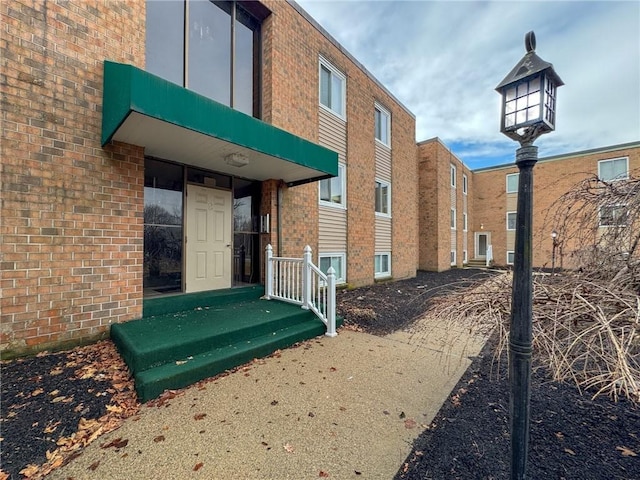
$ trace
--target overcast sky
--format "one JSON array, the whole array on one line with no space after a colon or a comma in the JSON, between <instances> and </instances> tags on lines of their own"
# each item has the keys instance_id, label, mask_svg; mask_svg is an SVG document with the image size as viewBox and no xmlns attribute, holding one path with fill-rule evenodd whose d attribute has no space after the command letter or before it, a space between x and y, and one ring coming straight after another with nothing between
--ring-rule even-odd
<instances>
[{"instance_id":1,"label":"overcast sky","mask_svg":"<svg viewBox=\"0 0 640 480\"><path fill-rule=\"evenodd\" d=\"M524 39L526 32L534 30L537 40L536 53L544 60L551 63L566 85L559 88L556 131L538 138L536 144L542 157L640 140L640 4L637 0L623 1L454 1L296 0L304 9L356 58L416 116L417 142L438 136L471 169L512 162L518 144L499 133L500 96L494 89L525 54Z\"/></svg>"}]
</instances>

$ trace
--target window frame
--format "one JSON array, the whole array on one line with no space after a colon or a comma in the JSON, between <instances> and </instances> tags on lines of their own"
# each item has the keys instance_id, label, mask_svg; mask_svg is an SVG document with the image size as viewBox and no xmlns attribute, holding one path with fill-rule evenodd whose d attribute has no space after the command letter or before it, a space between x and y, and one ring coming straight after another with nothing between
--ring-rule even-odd
<instances>
[{"instance_id":1,"label":"window frame","mask_svg":"<svg viewBox=\"0 0 640 480\"><path fill-rule=\"evenodd\" d=\"M468 231L468 217L467 212L463 212L463 231L466 232Z\"/></svg>"},{"instance_id":2,"label":"window frame","mask_svg":"<svg viewBox=\"0 0 640 480\"><path fill-rule=\"evenodd\" d=\"M509 231L515 231L517 226L517 211L509 211L507 212L506 213L506 230ZM509 219L510 215L513 215L513 228L509 228Z\"/></svg>"},{"instance_id":3,"label":"window frame","mask_svg":"<svg viewBox=\"0 0 640 480\"><path fill-rule=\"evenodd\" d=\"M387 278L391 277L391 252L376 252L374 255L374 278L378 279L381 278ZM388 271L383 271L377 272L376 270L375 263L376 257L381 257L386 255L387 259L387 263Z\"/></svg>"},{"instance_id":4,"label":"window frame","mask_svg":"<svg viewBox=\"0 0 640 480\"><path fill-rule=\"evenodd\" d=\"M450 222L451 230L457 230L457 211L455 208L451 208L450 211Z\"/></svg>"},{"instance_id":5,"label":"window frame","mask_svg":"<svg viewBox=\"0 0 640 480\"><path fill-rule=\"evenodd\" d=\"M450 250L450 265L452 266L457 265L457 251L455 250Z\"/></svg>"},{"instance_id":6,"label":"window frame","mask_svg":"<svg viewBox=\"0 0 640 480\"><path fill-rule=\"evenodd\" d=\"M455 165L451 164L450 165L450 183L452 188L457 188L457 169Z\"/></svg>"},{"instance_id":7,"label":"window frame","mask_svg":"<svg viewBox=\"0 0 640 480\"><path fill-rule=\"evenodd\" d=\"M518 193L519 175L519 173L513 173L509 174L506 174L505 178L506 180L506 192L507 194L514 193ZM516 177L515 190L510 190L509 187L509 178L512 177Z\"/></svg>"},{"instance_id":8,"label":"window frame","mask_svg":"<svg viewBox=\"0 0 640 480\"><path fill-rule=\"evenodd\" d=\"M319 204L322 205L333 208L337 208L346 209L347 206L346 201L346 165L339 162L338 167L338 178L340 179L341 187L341 202L336 202L329 200L323 200L321 196L322 194L322 182L326 181L330 182L334 177L329 178L318 181L318 196ZM331 186L331 183L328 184Z\"/></svg>"},{"instance_id":9,"label":"window frame","mask_svg":"<svg viewBox=\"0 0 640 480\"><path fill-rule=\"evenodd\" d=\"M463 264L467 264L468 262L468 252L467 250L463 250Z\"/></svg>"},{"instance_id":10,"label":"window frame","mask_svg":"<svg viewBox=\"0 0 640 480\"><path fill-rule=\"evenodd\" d=\"M391 148L391 115L390 111L379 103L375 101L374 108L374 137L377 142L386 147ZM378 137L378 128L376 112L379 112L381 117L385 115L387 119L385 133L386 137L386 141ZM383 129L380 127L381 133Z\"/></svg>"},{"instance_id":11,"label":"window frame","mask_svg":"<svg viewBox=\"0 0 640 480\"><path fill-rule=\"evenodd\" d=\"M515 256L515 252L513 251L507 251L506 254L506 264L509 265L514 265ZM511 254L513 258L511 262L509 261L509 257Z\"/></svg>"},{"instance_id":12,"label":"window frame","mask_svg":"<svg viewBox=\"0 0 640 480\"><path fill-rule=\"evenodd\" d=\"M607 205L601 205L598 210L598 226L601 228L622 228L628 226L628 215L629 213L627 204L609 204ZM603 224L602 221L603 219L602 210L606 208L611 208L612 212L611 218L615 220L615 215L613 215L613 212L620 209L624 209L624 218L623 216L624 223L611 223Z\"/></svg>"},{"instance_id":13,"label":"window frame","mask_svg":"<svg viewBox=\"0 0 640 480\"><path fill-rule=\"evenodd\" d=\"M612 182L624 180L629 180L629 157L627 156L625 157L620 157L608 159L598 160L598 177L601 181L608 182ZM619 161L624 159L625 163L625 170L624 174L621 174L612 178L603 179L601 172L602 165L606 163Z\"/></svg>"},{"instance_id":14,"label":"window frame","mask_svg":"<svg viewBox=\"0 0 640 480\"><path fill-rule=\"evenodd\" d=\"M463 182L462 181L463 194L466 195L468 194L468 178L466 174L463 174L462 178Z\"/></svg>"},{"instance_id":15,"label":"window frame","mask_svg":"<svg viewBox=\"0 0 640 480\"><path fill-rule=\"evenodd\" d=\"M374 205L375 215L380 217L391 218L391 186L390 182L376 178L375 181L374 194L375 196L374 201ZM378 211L377 208L378 198L378 184L382 187L387 187L387 198L386 205L387 213Z\"/></svg>"},{"instance_id":16,"label":"window frame","mask_svg":"<svg viewBox=\"0 0 640 480\"><path fill-rule=\"evenodd\" d=\"M346 121L346 75L334 66L322 56L319 57L318 76L318 102L321 108ZM325 105L322 101L322 71L323 67L328 70L332 80L334 76L340 80L342 85L340 98L341 108L341 112L335 111L332 105ZM330 103L333 103L333 98L331 95L331 83L329 87Z\"/></svg>"},{"instance_id":17,"label":"window frame","mask_svg":"<svg viewBox=\"0 0 640 480\"><path fill-rule=\"evenodd\" d=\"M324 252L318 254L318 268L321 269L321 258L329 258L331 259L336 258L340 258L341 270L341 276L336 275L336 284L342 284L346 283L346 252Z\"/></svg>"}]
</instances>

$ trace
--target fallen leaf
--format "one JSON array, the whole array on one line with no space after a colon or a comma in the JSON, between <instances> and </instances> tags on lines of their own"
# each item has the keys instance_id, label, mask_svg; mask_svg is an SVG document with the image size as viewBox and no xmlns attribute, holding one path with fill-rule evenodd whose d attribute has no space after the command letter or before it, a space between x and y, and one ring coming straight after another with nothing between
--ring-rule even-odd
<instances>
[{"instance_id":1,"label":"fallen leaf","mask_svg":"<svg viewBox=\"0 0 640 480\"><path fill-rule=\"evenodd\" d=\"M362 475L362 472L360 471L356 471L358 470L354 471L355 475Z\"/></svg>"},{"instance_id":2,"label":"fallen leaf","mask_svg":"<svg viewBox=\"0 0 640 480\"><path fill-rule=\"evenodd\" d=\"M57 397L52 399L52 403L57 403L65 401L68 398L64 396L59 396Z\"/></svg>"},{"instance_id":3,"label":"fallen leaf","mask_svg":"<svg viewBox=\"0 0 640 480\"><path fill-rule=\"evenodd\" d=\"M284 450L289 453L294 453L295 450L293 446L287 443L287 444L284 445Z\"/></svg>"},{"instance_id":4,"label":"fallen leaf","mask_svg":"<svg viewBox=\"0 0 640 480\"><path fill-rule=\"evenodd\" d=\"M113 447L117 449L122 448L124 448L128 443L128 439L124 439L124 440L120 437L119 437L106 444L101 445L101 447L107 449L105 448Z\"/></svg>"},{"instance_id":5,"label":"fallen leaf","mask_svg":"<svg viewBox=\"0 0 640 480\"><path fill-rule=\"evenodd\" d=\"M416 427L417 425L416 421L412 419L406 419L404 423L406 429L412 429Z\"/></svg>"},{"instance_id":6,"label":"fallen leaf","mask_svg":"<svg viewBox=\"0 0 640 480\"><path fill-rule=\"evenodd\" d=\"M194 415L194 419L198 421L204 419L206 417L206 413L202 413Z\"/></svg>"},{"instance_id":7,"label":"fallen leaf","mask_svg":"<svg viewBox=\"0 0 640 480\"><path fill-rule=\"evenodd\" d=\"M556 432L555 435L557 438L561 440L564 439L564 434L561 432Z\"/></svg>"},{"instance_id":8,"label":"fallen leaf","mask_svg":"<svg viewBox=\"0 0 640 480\"><path fill-rule=\"evenodd\" d=\"M278 404L278 401L277 400L273 400L271 403L272 406L274 406Z\"/></svg>"},{"instance_id":9,"label":"fallen leaf","mask_svg":"<svg viewBox=\"0 0 640 480\"><path fill-rule=\"evenodd\" d=\"M569 454L574 456L577 454L574 451L568 448L565 448L564 451Z\"/></svg>"},{"instance_id":10,"label":"fallen leaf","mask_svg":"<svg viewBox=\"0 0 640 480\"><path fill-rule=\"evenodd\" d=\"M100 460L98 460L94 462L88 467L89 470L94 471L97 469L100 463Z\"/></svg>"},{"instance_id":11,"label":"fallen leaf","mask_svg":"<svg viewBox=\"0 0 640 480\"><path fill-rule=\"evenodd\" d=\"M33 464L29 464L29 465L20 471L19 473L25 476L25 477L29 477L33 476L38 472L39 468L39 466Z\"/></svg>"},{"instance_id":12,"label":"fallen leaf","mask_svg":"<svg viewBox=\"0 0 640 480\"><path fill-rule=\"evenodd\" d=\"M637 453L625 446L619 446L615 449L621 452L622 456L629 457L627 456L636 457Z\"/></svg>"},{"instance_id":13,"label":"fallen leaf","mask_svg":"<svg viewBox=\"0 0 640 480\"><path fill-rule=\"evenodd\" d=\"M119 414L123 412L123 408L119 406L113 405L107 405L106 408L107 411L110 412Z\"/></svg>"},{"instance_id":14,"label":"fallen leaf","mask_svg":"<svg viewBox=\"0 0 640 480\"><path fill-rule=\"evenodd\" d=\"M193 471L197 471L202 468L203 464L201 461L200 463L198 463L194 466Z\"/></svg>"},{"instance_id":15,"label":"fallen leaf","mask_svg":"<svg viewBox=\"0 0 640 480\"><path fill-rule=\"evenodd\" d=\"M49 395L54 397L58 395L59 391L58 389L55 390L49 393Z\"/></svg>"},{"instance_id":16,"label":"fallen leaf","mask_svg":"<svg viewBox=\"0 0 640 480\"><path fill-rule=\"evenodd\" d=\"M402 411L399 415L400 419L404 419L406 416L407 415L403 412Z\"/></svg>"},{"instance_id":17,"label":"fallen leaf","mask_svg":"<svg viewBox=\"0 0 640 480\"><path fill-rule=\"evenodd\" d=\"M329 477L329 474L326 472L321 470L319 473L319 477Z\"/></svg>"},{"instance_id":18,"label":"fallen leaf","mask_svg":"<svg viewBox=\"0 0 640 480\"><path fill-rule=\"evenodd\" d=\"M160 436L156 436L153 440L156 444L157 443L161 442L165 440L165 437L162 435L158 435Z\"/></svg>"},{"instance_id":19,"label":"fallen leaf","mask_svg":"<svg viewBox=\"0 0 640 480\"><path fill-rule=\"evenodd\" d=\"M45 391L43 389L39 388L35 390L31 393L32 398L33 397L41 394Z\"/></svg>"},{"instance_id":20,"label":"fallen leaf","mask_svg":"<svg viewBox=\"0 0 640 480\"><path fill-rule=\"evenodd\" d=\"M334 372L337 371L337 368L333 367L330 367L330 372Z\"/></svg>"}]
</instances>

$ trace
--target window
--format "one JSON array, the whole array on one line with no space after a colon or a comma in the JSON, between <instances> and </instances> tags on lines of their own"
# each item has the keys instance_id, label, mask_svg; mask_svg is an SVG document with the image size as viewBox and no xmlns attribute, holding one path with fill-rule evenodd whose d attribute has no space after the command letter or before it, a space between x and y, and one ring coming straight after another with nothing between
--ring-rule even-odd
<instances>
[{"instance_id":1,"label":"window","mask_svg":"<svg viewBox=\"0 0 640 480\"><path fill-rule=\"evenodd\" d=\"M386 215L389 216L390 214L390 186L387 182L377 181L375 183L375 210L376 214Z\"/></svg>"},{"instance_id":2,"label":"window","mask_svg":"<svg viewBox=\"0 0 640 480\"><path fill-rule=\"evenodd\" d=\"M374 260L374 264L375 278L380 278L387 277L391 276L391 270L390 265L391 261L390 257L390 253L380 253L375 255Z\"/></svg>"},{"instance_id":3,"label":"window","mask_svg":"<svg viewBox=\"0 0 640 480\"><path fill-rule=\"evenodd\" d=\"M468 229L467 217L467 213L465 212L463 212L463 231L465 231L465 233Z\"/></svg>"},{"instance_id":4,"label":"window","mask_svg":"<svg viewBox=\"0 0 640 480\"><path fill-rule=\"evenodd\" d=\"M390 113L380 105L376 104L375 107L375 138L383 144L390 147Z\"/></svg>"},{"instance_id":5,"label":"window","mask_svg":"<svg viewBox=\"0 0 640 480\"><path fill-rule=\"evenodd\" d=\"M450 165L450 172L451 180L450 178L451 184L452 188L456 188L456 168L454 165Z\"/></svg>"},{"instance_id":6,"label":"window","mask_svg":"<svg viewBox=\"0 0 640 480\"><path fill-rule=\"evenodd\" d=\"M320 192L319 196L321 203L328 205L346 207L345 190L345 165L339 165L338 172L338 176L322 180L319 183L319 188Z\"/></svg>"},{"instance_id":7,"label":"window","mask_svg":"<svg viewBox=\"0 0 640 480\"><path fill-rule=\"evenodd\" d=\"M463 250L463 264L466 264L468 261L468 254L467 250Z\"/></svg>"},{"instance_id":8,"label":"window","mask_svg":"<svg viewBox=\"0 0 640 480\"><path fill-rule=\"evenodd\" d=\"M457 264L456 259L456 252L457 251L453 250L451 251L450 252L450 263L451 265L455 265Z\"/></svg>"},{"instance_id":9,"label":"window","mask_svg":"<svg viewBox=\"0 0 640 480\"><path fill-rule=\"evenodd\" d=\"M320 62L320 104L333 112L337 115L343 118L345 117L345 86L346 80L345 76L321 57Z\"/></svg>"},{"instance_id":10,"label":"window","mask_svg":"<svg viewBox=\"0 0 640 480\"><path fill-rule=\"evenodd\" d=\"M626 205L608 205L600 207L599 217L600 215L600 226L606 227L621 226L625 226L627 222L628 211Z\"/></svg>"},{"instance_id":11,"label":"window","mask_svg":"<svg viewBox=\"0 0 640 480\"><path fill-rule=\"evenodd\" d=\"M345 283L346 279L345 272L345 259L346 255L343 253L329 253L327 254L320 254L319 259L319 267L322 272L326 274L331 266L333 268L335 273L336 279L336 283Z\"/></svg>"},{"instance_id":12,"label":"window","mask_svg":"<svg viewBox=\"0 0 640 480\"><path fill-rule=\"evenodd\" d=\"M463 194L465 194L466 195L468 191L468 179L466 174L463 174L463 178L462 176L463 182Z\"/></svg>"},{"instance_id":13,"label":"window","mask_svg":"<svg viewBox=\"0 0 640 480\"><path fill-rule=\"evenodd\" d=\"M514 251L507 251L507 258L506 263L509 265L513 265L514 263Z\"/></svg>"},{"instance_id":14,"label":"window","mask_svg":"<svg viewBox=\"0 0 640 480\"><path fill-rule=\"evenodd\" d=\"M518 191L518 187L519 175L520 174L517 173L513 174L507 174L506 177L506 193L517 193Z\"/></svg>"},{"instance_id":15,"label":"window","mask_svg":"<svg viewBox=\"0 0 640 480\"><path fill-rule=\"evenodd\" d=\"M229 1L203 2L189 2L187 9L184 1L146 1L146 69L151 73L247 114L259 117L260 39L260 22L270 13L261 6Z\"/></svg>"},{"instance_id":16,"label":"window","mask_svg":"<svg viewBox=\"0 0 640 480\"><path fill-rule=\"evenodd\" d=\"M516 212L507 212L506 216L507 222L507 230L515 230L516 228Z\"/></svg>"},{"instance_id":17,"label":"window","mask_svg":"<svg viewBox=\"0 0 640 480\"><path fill-rule=\"evenodd\" d=\"M611 181L628 179L628 157L625 157L608 160L603 160L598 162L598 177L603 181Z\"/></svg>"},{"instance_id":18,"label":"window","mask_svg":"<svg viewBox=\"0 0 640 480\"><path fill-rule=\"evenodd\" d=\"M451 227L452 230L456 230L456 209L452 208L451 211L451 217L450 221Z\"/></svg>"}]
</instances>

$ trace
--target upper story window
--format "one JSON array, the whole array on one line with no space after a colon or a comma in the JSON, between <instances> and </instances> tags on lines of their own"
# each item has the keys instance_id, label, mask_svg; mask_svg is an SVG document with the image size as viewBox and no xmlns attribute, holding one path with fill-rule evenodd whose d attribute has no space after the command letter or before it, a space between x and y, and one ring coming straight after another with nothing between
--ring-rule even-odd
<instances>
[{"instance_id":1,"label":"upper story window","mask_svg":"<svg viewBox=\"0 0 640 480\"><path fill-rule=\"evenodd\" d=\"M333 177L329 179L324 179L319 182L319 194L320 202L327 205L346 207L345 188L345 166L340 164L338 169L339 173L337 177Z\"/></svg>"},{"instance_id":2,"label":"upper story window","mask_svg":"<svg viewBox=\"0 0 640 480\"><path fill-rule=\"evenodd\" d=\"M506 177L506 193L517 193L518 191L519 173L515 173L513 174L507 174Z\"/></svg>"},{"instance_id":3,"label":"upper story window","mask_svg":"<svg viewBox=\"0 0 640 480\"><path fill-rule=\"evenodd\" d=\"M391 195L389 183L381 181L375 181L375 213L383 215L390 215L390 199Z\"/></svg>"},{"instance_id":4,"label":"upper story window","mask_svg":"<svg viewBox=\"0 0 640 480\"><path fill-rule=\"evenodd\" d=\"M345 118L345 111L346 77L338 70L324 59L320 58L320 104L333 112L342 118Z\"/></svg>"},{"instance_id":5,"label":"upper story window","mask_svg":"<svg viewBox=\"0 0 640 480\"><path fill-rule=\"evenodd\" d=\"M626 205L605 205L600 207L599 214L600 219L599 224L602 227L617 227L626 226L628 217L628 210Z\"/></svg>"},{"instance_id":6,"label":"upper story window","mask_svg":"<svg viewBox=\"0 0 640 480\"><path fill-rule=\"evenodd\" d=\"M622 157L620 158L598 161L598 177L603 181L611 181L628 179L629 175L628 162L628 157Z\"/></svg>"},{"instance_id":7,"label":"upper story window","mask_svg":"<svg viewBox=\"0 0 640 480\"><path fill-rule=\"evenodd\" d=\"M516 230L517 212L507 212L506 217L506 229L509 230Z\"/></svg>"},{"instance_id":8,"label":"upper story window","mask_svg":"<svg viewBox=\"0 0 640 480\"><path fill-rule=\"evenodd\" d=\"M390 147L391 123L391 117L389 112L383 107L376 103L374 112L375 120L375 138L380 142L386 146Z\"/></svg>"},{"instance_id":9,"label":"upper story window","mask_svg":"<svg viewBox=\"0 0 640 480\"><path fill-rule=\"evenodd\" d=\"M452 163L450 166L450 178L451 186L454 188L456 188L456 168Z\"/></svg>"},{"instance_id":10,"label":"upper story window","mask_svg":"<svg viewBox=\"0 0 640 480\"><path fill-rule=\"evenodd\" d=\"M463 179L463 194L465 194L465 196L468 192L468 179L466 174L463 174L462 181Z\"/></svg>"},{"instance_id":11,"label":"upper story window","mask_svg":"<svg viewBox=\"0 0 640 480\"><path fill-rule=\"evenodd\" d=\"M146 5L146 67L147 71L249 115L259 117L260 33L260 21L268 15L269 11L257 2L252 2L245 7L234 1L185 1L181 0L161 1L147 0Z\"/></svg>"}]
</instances>

